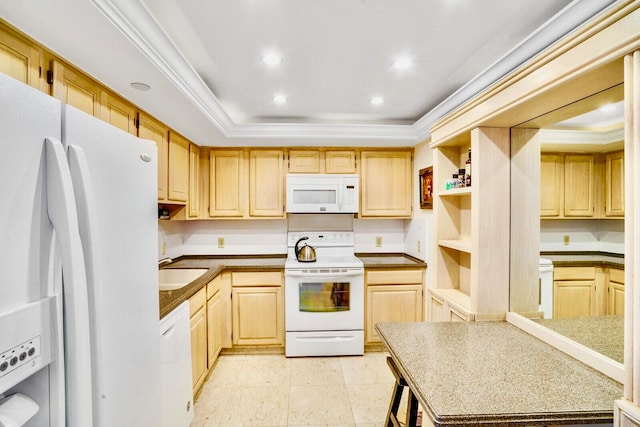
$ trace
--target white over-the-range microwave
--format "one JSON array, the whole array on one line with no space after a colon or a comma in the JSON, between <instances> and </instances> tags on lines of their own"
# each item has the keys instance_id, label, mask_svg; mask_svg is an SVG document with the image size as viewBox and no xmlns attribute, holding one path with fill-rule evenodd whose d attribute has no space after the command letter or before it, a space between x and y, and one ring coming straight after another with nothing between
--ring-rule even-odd
<instances>
[{"instance_id":1,"label":"white over-the-range microwave","mask_svg":"<svg viewBox=\"0 0 640 427\"><path fill-rule=\"evenodd\" d=\"M357 213L359 208L359 178L357 174L288 174L286 178L286 212L291 213Z\"/></svg>"}]
</instances>

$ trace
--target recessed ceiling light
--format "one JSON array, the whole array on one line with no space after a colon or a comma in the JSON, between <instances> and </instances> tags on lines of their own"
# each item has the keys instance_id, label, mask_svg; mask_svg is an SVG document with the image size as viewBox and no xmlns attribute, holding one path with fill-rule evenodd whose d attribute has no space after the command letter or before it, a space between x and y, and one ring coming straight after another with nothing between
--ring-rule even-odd
<instances>
[{"instance_id":1,"label":"recessed ceiling light","mask_svg":"<svg viewBox=\"0 0 640 427\"><path fill-rule=\"evenodd\" d=\"M384 103L384 98L380 96L374 96L369 99L369 103L372 105L380 105Z\"/></svg>"},{"instance_id":2,"label":"recessed ceiling light","mask_svg":"<svg viewBox=\"0 0 640 427\"><path fill-rule=\"evenodd\" d=\"M279 55L275 53L268 53L261 57L263 63L267 65L273 66L278 65L282 63L282 57Z\"/></svg>"},{"instance_id":3,"label":"recessed ceiling light","mask_svg":"<svg viewBox=\"0 0 640 427\"><path fill-rule=\"evenodd\" d=\"M282 104L286 103L288 99L287 98L286 96L281 94L277 94L272 97L272 101L277 104Z\"/></svg>"},{"instance_id":4,"label":"recessed ceiling light","mask_svg":"<svg viewBox=\"0 0 640 427\"><path fill-rule=\"evenodd\" d=\"M130 83L131 87L137 90L143 91L147 91L150 90L150 86L147 84L140 82L134 82Z\"/></svg>"},{"instance_id":5,"label":"recessed ceiling light","mask_svg":"<svg viewBox=\"0 0 640 427\"><path fill-rule=\"evenodd\" d=\"M401 57L403 58L398 58L392 62L392 66L397 69L405 69L409 68L412 64L412 60L410 58L406 57Z\"/></svg>"}]
</instances>

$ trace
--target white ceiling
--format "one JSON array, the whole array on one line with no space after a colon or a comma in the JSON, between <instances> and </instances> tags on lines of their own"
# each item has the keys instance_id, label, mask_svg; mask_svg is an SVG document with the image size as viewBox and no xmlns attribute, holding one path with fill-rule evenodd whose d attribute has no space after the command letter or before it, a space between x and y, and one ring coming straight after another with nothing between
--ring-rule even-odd
<instances>
[{"instance_id":1,"label":"white ceiling","mask_svg":"<svg viewBox=\"0 0 640 427\"><path fill-rule=\"evenodd\" d=\"M199 145L413 145L429 137L428 127L435 121L613 2L607 0L280 0L42 0L0 2L0 16ZM261 62L262 55L275 51L284 58L280 66L270 67ZM411 67L402 71L392 68L392 61L402 56L412 59ZM152 88L144 93L131 88L130 82L145 82ZM277 92L286 95L287 103L277 106L271 99ZM368 103L371 96L382 96L386 102L375 106Z\"/></svg>"}]
</instances>

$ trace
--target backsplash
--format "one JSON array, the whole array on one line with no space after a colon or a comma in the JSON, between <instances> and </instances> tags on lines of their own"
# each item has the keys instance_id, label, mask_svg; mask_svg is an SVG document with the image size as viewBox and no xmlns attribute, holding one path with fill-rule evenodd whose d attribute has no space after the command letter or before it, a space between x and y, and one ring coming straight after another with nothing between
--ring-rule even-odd
<instances>
[{"instance_id":1,"label":"backsplash","mask_svg":"<svg viewBox=\"0 0 640 427\"><path fill-rule=\"evenodd\" d=\"M624 254L624 220L542 220L540 231L540 251L544 252L579 251L594 251ZM564 240L567 235L569 239L569 243L565 245Z\"/></svg>"}]
</instances>

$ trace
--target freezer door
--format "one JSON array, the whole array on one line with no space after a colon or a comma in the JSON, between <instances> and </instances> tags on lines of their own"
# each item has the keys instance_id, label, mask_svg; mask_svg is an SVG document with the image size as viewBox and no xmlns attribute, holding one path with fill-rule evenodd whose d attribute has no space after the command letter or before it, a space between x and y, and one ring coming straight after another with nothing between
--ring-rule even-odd
<instances>
[{"instance_id":1,"label":"freezer door","mask_svg":"<svg viewBox=\"0 0 640 427\"><path fill-rule=\"evenodd\" d=\"M94 427L102 427L118 425L145 426L160 425L160 338L158 333L159 311L157 275L157 152L154 144L121 131L70 106L65 106L63 130L74 184L80 229L87 269L94 380Z\"/></svg>"}]
</instances>

